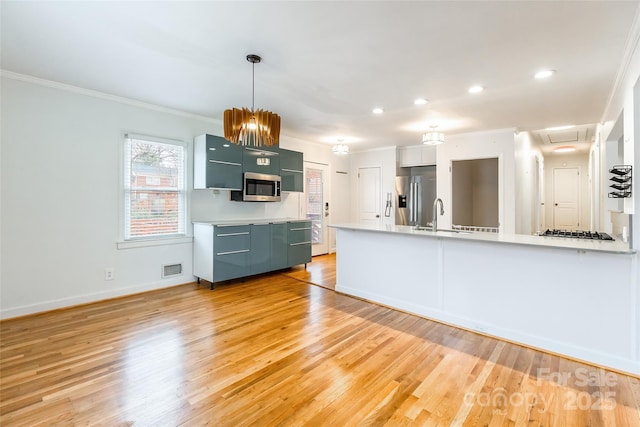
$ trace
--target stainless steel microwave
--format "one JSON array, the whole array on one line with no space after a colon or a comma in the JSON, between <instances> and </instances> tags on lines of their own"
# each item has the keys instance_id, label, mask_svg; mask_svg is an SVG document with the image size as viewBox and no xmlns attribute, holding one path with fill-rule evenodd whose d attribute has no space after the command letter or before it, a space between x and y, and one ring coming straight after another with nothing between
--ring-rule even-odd
<instances>
[{"instance_id":1,"label":"stainless steel microwave","mask_svg":"<svg viewBox=\"0 0 640 427\"><path fill-rule=\"evenodd\" d=\"M259 173L245 172L243 182L243 191L231 191L230 194L231 200L238 201L281 201L281 177L276 175L262 174Z\"/></svg>"}]
</instances>

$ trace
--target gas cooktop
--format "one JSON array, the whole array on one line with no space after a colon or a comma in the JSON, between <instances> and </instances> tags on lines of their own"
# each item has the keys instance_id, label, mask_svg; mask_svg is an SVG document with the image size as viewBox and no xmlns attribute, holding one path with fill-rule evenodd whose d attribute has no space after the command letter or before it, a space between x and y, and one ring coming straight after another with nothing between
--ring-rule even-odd
<instances>
[{"instance_id":1,"label":"gas cooktop","mask_svg":"<svg viewBox=\"0 0 640 427\"><path fill-rule=\"evenodd\" d=\"M559 237L572 238L584 239L593 240L606 240L613 241L614 239L609 235L605 233L588 231L579 231L551 229L547 229L546 231L538 233L541 236Z\"/></svg>"}]
</instances>

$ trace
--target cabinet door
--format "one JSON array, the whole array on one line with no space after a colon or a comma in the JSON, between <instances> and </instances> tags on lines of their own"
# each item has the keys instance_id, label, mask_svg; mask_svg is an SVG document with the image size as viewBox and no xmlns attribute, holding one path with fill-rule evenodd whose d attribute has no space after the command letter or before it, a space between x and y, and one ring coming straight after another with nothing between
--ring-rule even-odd
<instances>
[{"instance_id":1,"label":"cabinet door","mask_svg":"<svg viewBox=\"0 0 640 427\"><path fill-rule=\"evenodd\" d=\"M282 191L303 192L303 154L292 150L280 149L280 175L282 179Z\"/></svg>"},{"instance_id":2,"label":"cabinet door","mask_svg":"<svg viewBox=\"0 0 640 427\"><path fill-rule=\"evenodd\" d=\"M261 149L246 147L244 147L242 160L244 172L251 172L274 175L279 175L280 171L280 163L279 154L277 148L269 149Z\"/></svg>"},{"instance_id":3,"label":"cabinet door","mask_svg":"<svg viewBox=\"0 0 640 427\"><path fill-rule=\"evenodd\" d=\"M250 270L250 274L258 274L270 271L271 267L271 224L253 224L251 227L251 244L250 257L251 263Z\"/></svg>"},{"instance_id":4,"label":"cabinet door","mask_svg":"<svg viewBox=\"0 0 640 427\"><path fill-rule=\"evenodd\" d=\"M288 266L290 266L311 262L311 221L298 221L294 222L289 222L287 234L288 238Z\"/></svg>"},{"instance_id":5,"label":"cabinet door","mask_svg":"<svg viewBox=\"0 0 640 427\"><path fill-rule=\"evenodd\" d=\"M221 137L213 135L203 135L196 138L194 144L194 189L213 188L242 190L242 148L235 144L233 144Z\"/></svg>"},{"instance_id":6,"label":"cabinet door","mask_svg":"<svg viewBox=\"0 0 640 427\"><path fill-rule=\"evenodd\" d=\"M422 146L407 146L405 147L401 147L400 151L400 160L401 166L416 166L421 164L421 152Z\"/></svg>"},{"instance_id":7,"label":"cabinet door","mask_svg":"<svg viewBox=\"0 0 640 427\"><path fill-rule=\"evenodd\" d=\"M287 268L288 264L288 256L287 227L287 223L277 223L271 225L271 270L277 270Z\"/></svg>"},{"instance_id":8,"label":"cabinet door","mask_svg":"<svg viewBox=\"0 0 640 427\"><path fill-rule=\"evenodd\" d=\"M431 165L436 165L436 146L425 145L423 147L422 145L421 158L421 164L426 166Z\"/></svg>"},{"instance_id":9,"label":"cabinet door","mask_svg":"<svg viewBox=\"0 0 640 427\"><path fill-rule=\"evenodd\" d=\"M214 257L213 276L214 282L246 276L250 260L250 229L248 225L246 226L214 226Z\"/></svg>"},{"instance_id":10,"label":"cabinet door","mask_svg":"<svg viewBox=\"0 0 640 427\"><path fill-rule=\"evenodd\" d=\"M420 145L418 146L411 146L401 147L400 152L400 164L404 167L417 166L436 165L436 147L428 145Z\"/></svg>"}]
</instances>

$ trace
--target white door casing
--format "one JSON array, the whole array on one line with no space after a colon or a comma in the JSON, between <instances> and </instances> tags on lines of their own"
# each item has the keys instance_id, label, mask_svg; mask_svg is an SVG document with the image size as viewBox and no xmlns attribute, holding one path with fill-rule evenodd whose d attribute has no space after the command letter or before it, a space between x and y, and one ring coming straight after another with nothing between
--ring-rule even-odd
<instances>
[{"instance_id":1,"label":"white door casing","mask_svg":"<svg viewBox=\"0 0 640 427\"><path fill-rule=\"evenodd\" d=\"M381 171L381 167L367 167L358 169L358 222L365 224L381 224Z\"/></svg>"}]
</instances>

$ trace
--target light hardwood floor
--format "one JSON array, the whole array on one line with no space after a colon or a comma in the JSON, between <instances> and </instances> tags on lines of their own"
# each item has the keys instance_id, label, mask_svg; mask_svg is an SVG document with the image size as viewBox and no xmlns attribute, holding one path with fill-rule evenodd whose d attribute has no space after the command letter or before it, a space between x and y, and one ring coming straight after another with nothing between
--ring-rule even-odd
<instances>
[{"instance_id":1,"label":"light hardwood floor","mask_svg":"<svg viewBox=\"0 0 640 427\"><path fill-rule=\"evenodd\" d=\"M0 419L1 426L66 425L138 426L161 425L266 426L432 425L507 426L640 426L640 383L637 379L468 332L345 296L277 272L241 282L219 284L213 292L205 285L190 284L89 305L1 322Z\"/></svg>"},{"instance_id":2,"label":"light hardwood floor","mask_svg":"<svg viewBox=\"0 0 640 427\"><path fill-rule=\"evenodd\" d=\"M314 256L311 263L308 263L306 267L303 265L295 266L290 269L283 272L282 274L305 282L315 284L330 289L335 290L336 280L336 253Z\"/></svg>"}]
</instances>

